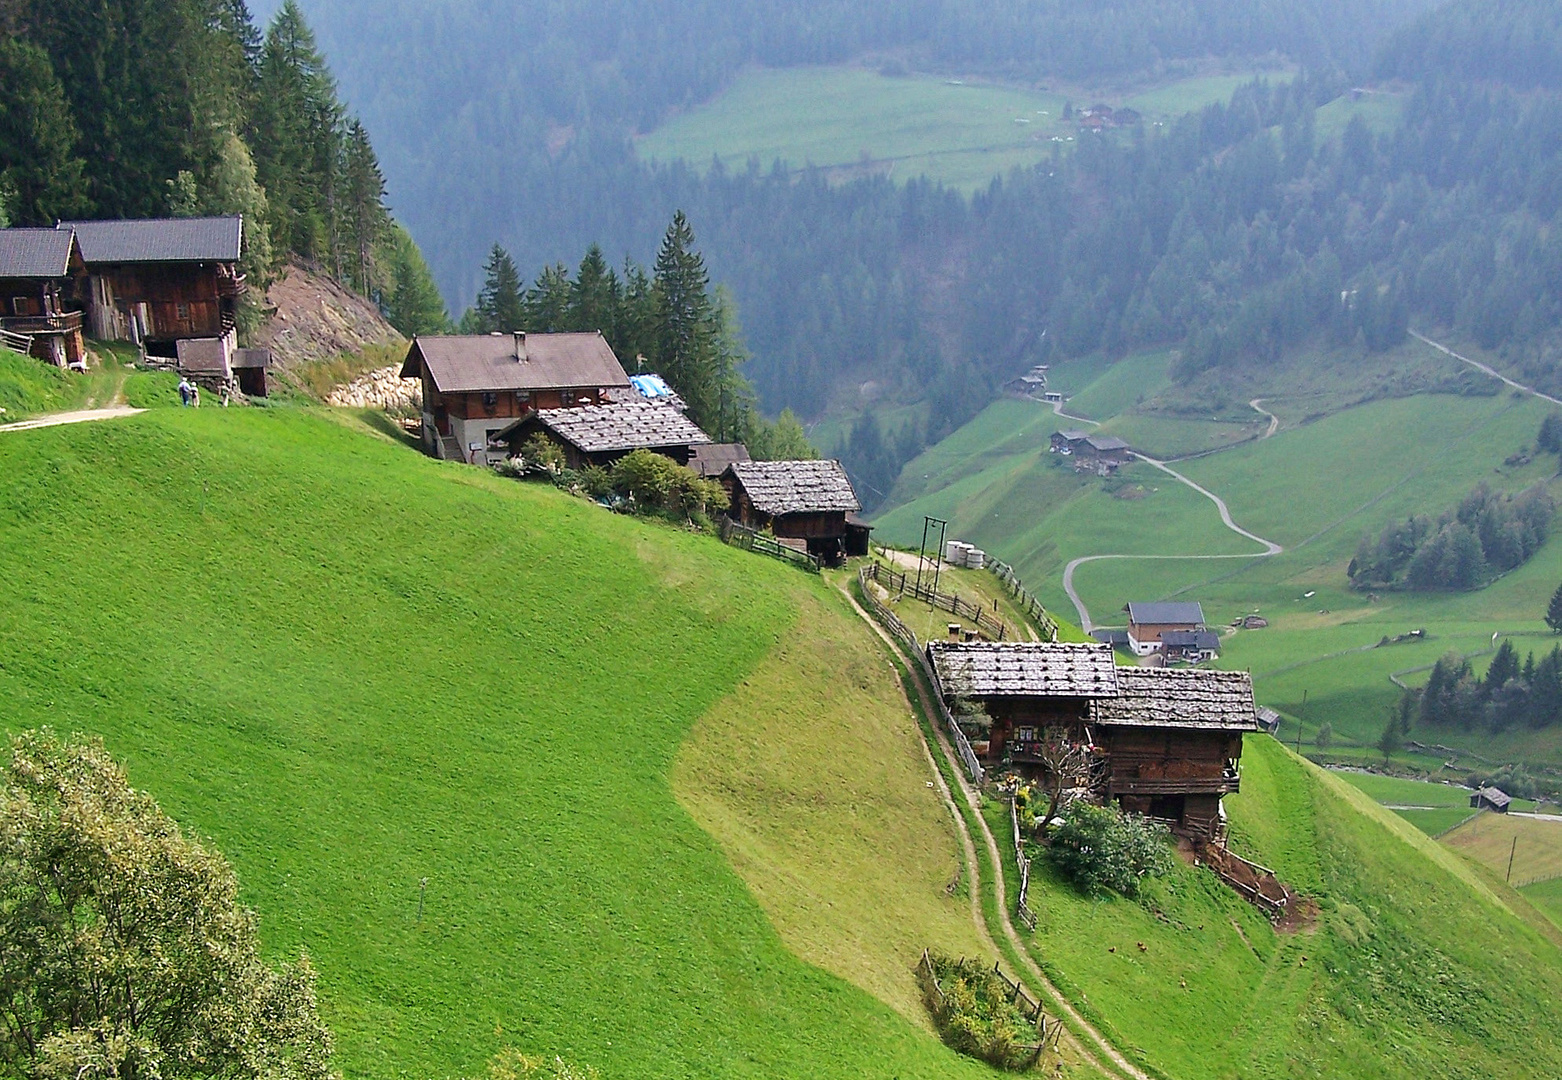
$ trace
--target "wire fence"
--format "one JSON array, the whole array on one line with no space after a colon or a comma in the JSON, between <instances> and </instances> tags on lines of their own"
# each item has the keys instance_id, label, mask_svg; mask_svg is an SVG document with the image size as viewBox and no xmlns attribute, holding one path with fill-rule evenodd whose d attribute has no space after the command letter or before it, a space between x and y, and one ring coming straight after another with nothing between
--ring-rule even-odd
<instances>
[{"instance_id":1,"label":"wire fence","mask_svg":"<svg viewBox=\"0 0 1562 1080\"><path fill-rule=\"evenodd\" d=\"M980 633L994 641L1003 641L1011 635L1007 624L987 611L983 606L958 595L937 592L913 578L906 571L898 571L880 562L870 562L871 577L890 592L925 602L975 623Z\"/></svg>"},{"instance_id":2,"label":"wire fence","mask_svg":"<svg viewBox=\"0 0 1562 1080\"><path fill-rule=\"evenodd\" d=\"M973 783L980 785L985 781L985 771L967 738L948 709L940 682L923 646L913 631L885 604L879 599L868 583L874 576L871 568L880 564L869 562L859 570L858 580L861 593L875 616L890 632L908 648L916 659L934 692L933 696L939 719L954 745L962 763Z\"/></svg>"},{"instance_id":3,"label":"wire fence","mask_svg":"<svg viewBox=\"0 0 1562 1080\"><path fill-rule=\"evenodd\" d=\"M1040 602L1026 587L1010 565L997 560L989 560L986 564L987 569L995 576L1019 605L1038 625L1048 641L1057 642L1059 630L1057 623Z\"/></svg>"}]
</instances>

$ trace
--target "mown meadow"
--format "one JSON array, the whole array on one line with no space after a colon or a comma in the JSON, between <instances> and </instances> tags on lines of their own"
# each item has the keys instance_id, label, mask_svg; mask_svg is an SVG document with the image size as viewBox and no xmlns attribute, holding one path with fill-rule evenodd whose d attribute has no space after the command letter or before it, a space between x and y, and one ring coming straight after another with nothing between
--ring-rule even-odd
<instances>
[{"instance_id":1,"label":"mown meadow","mask_svg":"<svg viewBox=\"0 0 1562 1080\"><path fill-rule=\"evenodd\" d=\"M126 420L0 435L0 682L7 727L96 732L170 813L229 856L273 954L310 953L345 1076L477 1076L500 1047L563 1056L613 1077L982 1076L906 1013L910 945L931 941L958 952L970 936L961 901L943 896L955 845L907 732L881 711L873 729L885 746L848 737L840 716L821 719L838 768L885 781L834 794L836 804L759 817L760 854L739 859L756 762L722 754L821 718L776 704L807 693L790 679L880 679L857 645L796 667L775 663L815 638L860 634L820 581L706 538L619 516L552 491L425 459L405 445L314 409L160 409ZM819 930L814 911L779 912L756 881L777 873L808 878L812 898L857 912L852 922ZM877 873L874 893L836 894L860 863ZM821 838L827 857L810 864L798 851ZM875 824L858 838L839 835L859 817ZM895 912L891 934L871 910Z\"/></svg>"}]
</instances>

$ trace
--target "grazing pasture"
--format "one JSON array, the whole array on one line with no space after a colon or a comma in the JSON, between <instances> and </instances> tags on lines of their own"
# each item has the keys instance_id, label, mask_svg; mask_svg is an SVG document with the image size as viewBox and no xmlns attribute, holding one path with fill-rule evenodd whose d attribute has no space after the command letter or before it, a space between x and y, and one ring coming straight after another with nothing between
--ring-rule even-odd
<instances>
[{"instance_id":1,"label":"grazing pasture","mask_svg":"<svg viewBox=\"0 0 1562 1080\"><path fill-rule=\"evenodd\" d=\"M271 955L311 954L344 1076L476 1077L499 1048L563 1056L613 1077L814 1077L821 1069L880 1078L988 1075L945 1048L906 1008L910 944L968 947L968 910L943 895L954 849L936 793L920 777L909 727L885 709L864 718L875 739L845 737L842 716L783 706L822 685L862 685L859 701L879 690L860 635L822 582L703 537L617 515L551 490L424 458L400 443L314 409L159 409L127 420L0 435L0 685L8 726L100 733L138 786L231 859ZM748 781L763 763L724 755L781 734L862 781L859 789L829 787L826 807L793 806L757 822ZM855 915L832 928L773 891L785 885ZM807 667L775 662L800 650L818 649ZM871 904L894 922L866 919Z\"/></svg>"}]
</instances>

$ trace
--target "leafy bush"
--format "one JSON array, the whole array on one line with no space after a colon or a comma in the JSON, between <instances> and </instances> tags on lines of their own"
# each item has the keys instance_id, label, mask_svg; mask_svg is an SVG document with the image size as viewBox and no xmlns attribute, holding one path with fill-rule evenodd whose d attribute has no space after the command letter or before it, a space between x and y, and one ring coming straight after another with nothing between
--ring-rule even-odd
<instances>
[{"instance_id":1,"label":"leafy bush","mask_svg":"<svg viewBox=\"0 0 1562 1080\"><path fill-rule=\"evenodd\" d=\"M1047 855L1056 866L1087 893L1100 895L1112 890L1126 897L1136 897L1142 879L1147 876L1162 876L1171 869L1170 834L1165 826L1141 815L1120 813L1115 807L1100 807L1076 801L1068 808L1067 819L1053 830Z\"/></svg>"},{"instance_id":2,"label":"leafy bush","mask_svg":"<svg viewBox=\"0 0 1562 1080\"><path fill-rule=\"evenodd\" d=\"M928 953L941 995L928 983L925 969L920 969L926 1000L942 1039L954 1050L1006 1070L1022 1070L1034 1062L1037 1039L1036 1025L1014 1006L1009 985L992 970L972 959L954 960L944 954Z\"/></svg>"},{"instance_id":3,"label":"leafy bush","mask_svg":"<svg viewBox=\"0 0 1562 1080\"><path fill-rule=\"evenodd\" d=\"M609 474L612 490L624 495L641 510L676 515L686 519L702 518L709 508L726 506L727 494L718 481L708 480L662 455L644 449L631 452L614 464Z\"/></svg>"},{"instance_id":4,"label":"leafy bush","mask_svg":"<svg viewBox=\"0 0 1562 1080\"><path fill-rule=\"evenodd\" d=\"M539 431L530 436L522 445L518 457L528 466L539 468L555 477L565 469L567 463L563 448Z\"/></svg>"}]
</instances>

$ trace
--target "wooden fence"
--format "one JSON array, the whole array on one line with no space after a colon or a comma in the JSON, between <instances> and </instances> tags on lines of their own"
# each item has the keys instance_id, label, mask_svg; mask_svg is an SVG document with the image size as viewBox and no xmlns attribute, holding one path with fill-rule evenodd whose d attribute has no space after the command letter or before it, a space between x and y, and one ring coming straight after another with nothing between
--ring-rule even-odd
<instances>
[{"instance_id":1,"label":"wooden fence","mask_svg":"<svg viewBox=\"0 0 1562 1080\"><path fill-rule=\"evenodd\" d=\"M811 573L820 573L821 563L818 558L804 551L799 551L778 542L775 538L756 531L723 516L718 523L721 539L726 543L798 565Z\"/></svg>"},{"instance_id":2,"label":"wooden fence","mask_svg":"<svg viewBox=\"0 0 1562 1080\"><path fill-rule=\"evenodd\" d=\"M920 584L905 571L898 571L880 562L870 562L870 577L891 592L903 596L907 595L975 623L980 633L994 641L1004 641L1009 634L1009 629L1003 621L985 610L983 606L958 595L940 593L925 584Z\"/></svg>"},{"instance_id":3,"label":"wooden fence","mask_svg":"<svg viewBox=\"0 0 1562 1080\"><path fill-rule=\"evenodd\" d=\"M33 338L30 334L17 333L8 330L0 329L0 345L6 348L23 355L28 355L31 350Z\"/></svg>"},{"instance_id":4,"label":"wooden fence","mask_svg":"<svg viewBox=\"0 0 1562 1080\"><path fill-rule=\"evenodd\" d=\"M935 670L929 660L925 649L913 631L875 595L868 583L874 577L872 569L880 564L870 562L860 569L858 579L861 593L876 618L911 651L933 690L933 699L941 721L955 746L959 757L973 783L981 785L985 778L985 771L965 735L949 711Z\"/></svg>"},{"instance_id":5,"label":"wooden fence","mask_svg":"<svg viewBox=\"0 0 1562 1080\"><path fill-rule=\"evenodd\" d=\"M1019 822L1016 795L1012 792L1009 797L1013 843L1020 881L1016 897L1016 911L1018 916L1030 931L1034 932L1037 925L1037 918L1028 906L1028 889L1031 861L1025 853L1025 839L1022 835Z\"/></svg>"},{"instance_id":6,"label":"wooden fence","mask_svg":"<svg viewBox=\"0 0 1562 1080\"><path fill-rule=\"evenodd\" d=\"M986 564L988 570L999 580L1014 599L1036 622L1041 628L1046 640L1056 642L1058 638L1058 625L1043 606L1023 584L1010 565L991 558Z\"/></svg>"},{"instance_id":7,"label":"wooden fence","mask_svg":"<svg viewBox=\"0 0 1562 1080\"><path fill-rule=\"evenodd\" d=\"M1027 994L1021 983L1003 974L999 962L995 961L992 974L1007 988L1010 1001L1022 1015L1034 1025L1037 1033L1037 1043L1021 1046L1020 1050L1028 1052L1028 1057L1020 1072L1033 1066L1046 1048L1057 1045L1061 1035L1062 1021L1049 1019L1043 1011L1040 1003ZM925 1004L934 1016L940 1016L944 1008L946 997L934 970L929 951L925 949L915 969L918 981L923 991Z\"/></svg>"},{"instance_id":8,"label":"wooden fence","mask_svg":"<svg viewBox=\"0 0 1562 1080\"><path fill-rule=\"evenodd\" d=\"M1210 844L1199 847L1199 854L1217 875L1238 893L1264 911L1274 920L1284 915L1292 897L1290 892L1278 879L1272 870L1243 858L1221 845Z\"/></svg>"}]
</instances>

